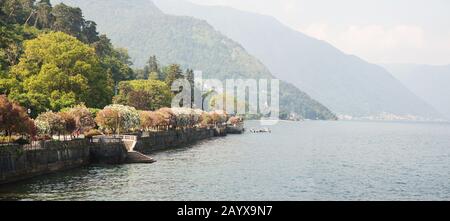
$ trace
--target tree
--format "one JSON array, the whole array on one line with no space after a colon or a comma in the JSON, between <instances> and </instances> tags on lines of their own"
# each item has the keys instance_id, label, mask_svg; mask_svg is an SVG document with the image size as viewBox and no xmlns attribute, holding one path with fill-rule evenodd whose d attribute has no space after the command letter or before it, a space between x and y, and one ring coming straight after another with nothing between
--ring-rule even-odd
<instances>
[{"instance_id":1,"label":"tree","mask_svg":"<svg viewBox=\"0 0 450 221\"><path fill-rule=\"evenodd\" d=\"M171 108L162 108L158 110L155 112L159 115L159 119L158 126L162 126L175 129L176 125L176 116L174 112L173 112Z\"/></svg>"},{"instance_id":2,"label":"tree","mask_svg":"<svg viewBox=\"0 0 450 221\"><path fill-rule=\"evenodd\" d=\"M152 72L160 73L159 62L156 56L154 55L150 57L148 63L147 61L148 68L149 66L149 70L150 74Z\"/></svg>"},{"instance_id":3,"label":"tree","mask_svg":"<svg viewBox=\"0 0 450 221\"><path fill-rule=\"evenodd\" d=\"M101 130L115 134L117 133L119 129L120 119L119 111L115 109L108 108L108 109L105 108L98 113L95 119L96 124L98 125Z\"/></svg>"},{"instance_id":4,"label":"tree","mask_svg":"<svg viewBox=\"0 0 450 221\"><path fill-rule=\"evenodd\" d=\"M185 78L190 84L191 88L191 106L189 107L193 108L195 100L195 80L194 71L191 69L187 69L185 74Z\"/></svg>"},{"instance_id":5,"label":"tree","mask_svg":"<svg viewBox=\"0 0 450 221\"><path fill-rule=\"evenodd\" d=\"M159 116L156 112L146 111L141 111L140 113L140 117L141 129L145 131L150 131L150 130L158 127L161 121L160 114Z\"/></svg>"},{"instance_id":6,"label":"tree","mask_svg":"<svg viewBox=\"0 0 450 221\"><path fill-rule=\"evenodd\" d=\"M134 80L132 81L124 81L119 84L119 94L114 98L114 102L120 104L131 106L136 108L140 110L156 110L161 108L170 106L171 102L172 96L170 89L165 83L161 81L149 80Z\"/></svg>"},{"instance_id":7,"label":"tree","mask_svg":"<svg viewBox=\"0 0 450 221\"><path fill-rule=\"evenodd\" d=\"M72 134L76 131L77 127L76 121L74 116L70 113L66 112L59 112L58 114L62 119L64 122L64 128L63 132L65 135L68 134Z\"/></svg>"},{"instance_id":8,"label":"tree","mask_svg":"<svg viewBox=\"0 0 450 221\"><path fill-rule=\"evenodd\" d=\"M156 56L154 55L152 56L151 56L147 62L146 66L144 68L144 79L159 80L164 80L162 77L161 71L160 69L158 60Z\"/></svg>"},{"instance_id":9,"label":"tree","mask_svg":"<svg viewBox=\"0 0 450 221\"><path fill-rule=\"evenodd\" d=\"M14 98L21 97L21 94L25 94L25 101L29 101L31 97L45 98L47 100L45 108L51 110L58 111L63 108L73 106L80 103L85 103L91 107L102 107L106 105L110 102L112 95L112 83L109 77L104 74L105 71L100 64L100 62L95 53L94 49L84 44L73 37L60 32L54 32L41 35L36 39L30 40L25 42L25 51L19 63L11 69L11 74L20 84L13 89L10 96Z\"/></svg>"},{"instance_id":10,"label":"tree","mask_svg":"<svg viewBox=\"0 0 450 221\"><path fill-rule=\"evenodd\" d=\"M33 93L25 93L17 92L15 89L8 97L12 100L16 101L17 102L23 106L28 108L31 112L30 116L34 118L36 117L41 113L48 111L48 107L50 107L50 102L47 96L43 94Z\"/></svg>"},{"instance_id":11,"label":"tree","mask_svg":"<svg viewBox=\"0 0 450 221\"><path fill-rule=\"evenodd\" d=\"M110 73L114 82L115 87L116 86L118 85L120 81L129 80L133 79L133 71L130 67L132 64L130 56L128 55L128 51L125 49L120 48L116 49L113 49L111 54L106 56L102 58L102 63L103 65Z\"/></svg>"},{"instance_id":12,"label":"tree","mask_svg":"<svg viewBox=\"0 0 450 221\"><path fill-rule=\"evenodd\" d=\"M172 64L164 68L165 78L166 76L165 81L168 86L171 87L173 83L174 82L178 79L183 78L183 73L180 67L180 65L176 64Z\"/></svg>"},{"instance_id":13,"label":"tree","mask_svg":"<svg viewBox=\"0 0 450 221\"><path fill-rule=\"evenodd\" d=\"M3 10L5 3L5 1L0 1L0 25L2 26L6 25L6 19L7 17Z\"/></svg>"},{"instance_id":14,"label":"tree","mask_svg":"<svg viewBox=\"0 0 450 221\"><path fill-rule=\"evenodd\" d=\"M188 80L192 87L193 87L195 83L194 72L192 69L187 69L185 75L185 79Z\"/></svg>"},{"instance_id":15,"label":"tree","mask_svg":"<svg viewBox=\"0 0 450 221\"><path fill-rule=\"evenodd\" d=\"M100 39L98 35L99 34L97 31L97 24L93 21L88 20L83 22L82 31L82 41L86 43L93 43L99 41Z\"/></svg>"},{"instance_id":16,"label":"tree","mask_svg":"<svg viewBox=\"0 0 450 221\"><path fill-rule=\"evenodd\" d=\"M54 17L54 21L52 27L52 29L56 31L60 31L73 36L80 40L84 40L82 32L85 20L83 18L81 9L68 6L62 3L53 7L52 13Z\"/></svg>"},{"instance_id":17,"label":"tree","mask_svg":"<svg viewBox=\"0 0 450 221\"><path fill-rule=\"evenodd\" d=\"M100 35L99 38L99 40L91 44L91 46L95 48L96 54L100 57L104 57L111 54L112 52L113 46L109 38L105 35Z\"/></svg>"},{"instance_id":18,"label":"tree","mask_svg":"<svg viewBox=\"0 0 450 221\"><path fill-rule=\"evenodd\" d=\"M75 121L76 126L76 130L81 133L83 133L92 129L96 126L95 121L93 115L89 109L83 104L81 104L67 110L66 112L73 116Z\"/></svg>"},{"instance_id":19,"label":"tree","mask_svg":"<svg viewBox=\"0 0 450 221\"><path fill-rule=\"evenodd\" d=\"M51 135L49 136L65 134L64 133L66 129L66 125L65 121L63 117L57 113L52 112L50 111L51 112L46 112L39 115L36 119L36 124L40 133L46 133L44 134L40 134L43 135Z\"/></svg>"},{"instance_id":20,"label":"tree","mask_svg":"<svg viewBox=\"0 0 450 221\"><path fill-rule=\"evenodd\" d=\"M33 15L34 11L33 12L33 7L35 0L2 0L1 9L4 15L6 22L11 23L25 24L26 21Z\"/></svg>"},{"instance_id":21,"label":"tree","mask_svg":"<svg viewBox=\"0 0 450 221\"><path fill-rule=\"evenodd\" d=\"M54 17L52 14L52 6L50 2L50 0L41 0L36 6L36 16L34 24L35 27L42 29L46 29L51 28L54 21Z\"/></svg>"},{"instance_id":22,"label":"tree","mask_svg":"<svg viewBox=\"0 0 450 221\"><path fill-rule=\"evenodd\" d=\"M122 48L115 48L110 41L105 35L102 35L97 42L93 43L92 45L95 49L97 54L100 58L101 63L103 67L107 70L107 72L112 78L114 82L114 86L117 87L118 83L125 80L130 80L135 77L133 71L130 67L132 64L131 59L129 55L127 50Z\"/></svg>"},{"instance_id":23,"label":"tree","mask_svg":"<svg viewBox=\"0 0 450 221\"><path fill-rule=\"evenodd\" d=\"M106 107L101 111L97 115L95 120L97 124L101 129L105 131L114 133L125 132L131 131L139 128L140 124L140 117L138 112L135 108L127 106L121 105L111 105Z\"/></svg>"},{"instance_id":24,"label":"tree","mask_svg":"<svg viewBox=\"0 0 450 221\"><path fill-rule=\"evenodd\" d=\"M9 101L6 96L0 94L0 131L5 131L7 135L11 136L15 133L22 134L27 134L31 136L35 135L36 130L34 122L28 115L26 109L14 102Z\"/></svg>"},{"instance_id":25,"label":"tree","mask_svg":"<svg viewBox=\"0 0 450 221\"><path fill-rule=\"evenodd\" d=\"M0 26L0 63L1 69L5 70L9 69L9 67L17 64L20 56L23 52L22 41L34 38L38 35L39 31L32 27L27 26L11 25L7 24Z\"/></svg>"}]
</instances>

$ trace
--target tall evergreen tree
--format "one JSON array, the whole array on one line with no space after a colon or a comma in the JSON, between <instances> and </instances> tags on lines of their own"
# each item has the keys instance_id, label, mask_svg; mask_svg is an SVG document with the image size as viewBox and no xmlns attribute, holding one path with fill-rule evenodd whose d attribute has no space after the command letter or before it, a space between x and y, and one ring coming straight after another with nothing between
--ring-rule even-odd
<instances>
[{"instance_id":1,"label":"tall evergreen tree","mask_svg":"<svg viewBox=\"0 0 450 221\"><path fill-rule=\"evenodd\" d=\"M34 22L34 26L41 29L50 28L51 28L54 18L52 14L52 6L50 2L50 0L41 0L36 6L36 17Z\"/></svg>"},{"instance_id":2,"label":"tall evergreen tree","mask_svg":"<svg viewBox=\"0 0 450 221\"><path fill-rule=\"evenodd\" d=\"M154 54L153 56L151 56L147 62L146 66L144 68L144 79L149 79L151 78L153 80L164 80L162 77L161 72L157 58Z\"/></svg>"},{"instance_id":3,"label":"tall evergreen tree","mask_svg":"<svg viewBox=\"0 0 450 221\"><path fill-rule=\"evenodd\" d=\"M91 46L95 48L96 53L99 57L103 57L108 55L112 53L112 49L113 47L111 42L109 38L105 35L100 35L97 41L91 44Z\"/></svg>"},{"instance_id":4,"label":"tall evergreen tree","mask_svg":"<svg viewBox=\"0 0 450 221\"><path fill-rule=\"evenodd\" d=\"M30 16L34 12L33 9L34 4L35 0L2 0L2 2L0 6L5 18L5 22L12 23L25 24L25 23Z\"/></svg>"},{"instance_id":5,"label":"tall evergreen tree","mask_svg":"<svg viewBox=\"0 0 450 221\"><path fill-rule=\"evenodd\" d=\"M91 44L92 43L99 41L100 39L98 35L99 34L97 31L97 25L95 22L91 21L87 20L89 21L85 21L82 28L82 39L81 39L83 42Z\"/></svg>"},{"instance_id":6,"label":"tall evergreen tree","mask_svg":"<svg viewBox=\"0 0 450 221\"><path fill-rule=\"evenodd\" d=\"M183 73L179 64L171 64L165 68L164 72L166 76L165 79L166 84L170 87L172 86L173 82L177 80L178 79L183 78Z\"/></svg>"},{"instance_id":7,"label":"tall evergreen tree","mask_svg":"<svg viewBox=\"0 0 450 221\"><path fill-rule=\"evenodd\" d=\"M81 8L73 8L62 3L57 5L53 8L52 13L55 19L52 28L53 30L58 31L64 32L77 38L80 40L84 40L82 34L82 28L85 22L83 18Z\"/></svg>"},{"instance_id":8,"label":"tall evergreen tree","mask_svg":"<svg viewBox=\"0 0 450 221\"><path fill-rule=\"evenodd\" d=\"M191 88L190 87L191 93L191 108L193 107L195 100L195 94L194 96L195 90L195 80L194 71L191 69L187 69L185 74L185 78L188 82L189 81Z\"/></svg>"},{"instance_id":9,"label":"tall evergreen tree","mask_svg":"<svg viewBox=\"0 0 450 221\"><path fill-rule=\"evenodd\" d=\"M152 56L151 56L148 62L149 70L151 74L151 72L155 72L159 73L160 72L159 63L156 56L154 55Z\"/></svg>"}]
</instances>

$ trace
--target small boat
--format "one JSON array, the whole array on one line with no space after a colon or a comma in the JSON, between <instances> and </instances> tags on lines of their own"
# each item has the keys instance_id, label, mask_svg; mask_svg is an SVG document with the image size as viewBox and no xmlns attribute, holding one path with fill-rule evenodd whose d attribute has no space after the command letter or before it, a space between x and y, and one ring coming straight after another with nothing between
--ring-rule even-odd
<instances>
[{"instance_id":1,"label":"small boat","mask_svg":"<svg viewBox=\"0 0 450 221\"><path fill-rule=\"evenodd\" d=\"M261 129L251 129L250 132L253 133L271 133L271 130L268 128L263 128Z\"/></svg>"}]
</instances>

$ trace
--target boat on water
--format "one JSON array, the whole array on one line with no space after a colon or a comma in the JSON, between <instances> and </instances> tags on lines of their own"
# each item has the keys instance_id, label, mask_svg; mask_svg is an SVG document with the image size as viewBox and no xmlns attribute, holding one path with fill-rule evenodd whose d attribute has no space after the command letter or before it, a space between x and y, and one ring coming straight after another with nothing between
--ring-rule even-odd
<instances>
[{"instance_id":1,"label":"boat on water","mask_svg":"<svg viewBox=\"0 0 450 221\"><path fill-rule=\"evenodd\" d=\"M251 129L250 132L253 133L271 133L271 130L268 128L263 128L261 129Z\"/></svg>"}]
</instances>

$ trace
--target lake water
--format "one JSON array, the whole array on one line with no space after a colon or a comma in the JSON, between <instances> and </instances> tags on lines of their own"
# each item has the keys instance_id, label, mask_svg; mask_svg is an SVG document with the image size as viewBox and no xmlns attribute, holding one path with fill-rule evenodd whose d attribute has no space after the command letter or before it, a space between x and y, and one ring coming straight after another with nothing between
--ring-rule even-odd
<instances>
[{"instance_id":1,"label":"lake water","mask_svg":"<svg viewBox=\"0 0 450 221\"><path fill-rule=\"evenodd\" d=\"M363 122L322 122L281 122L272 128L272 134L252 134L236 135L204 141L190 147L162 152L151 155L159 161L155 164L145 165L95 166L44 176L16 184L0 187L0 199L35 200L450 200L450 124ZM247 128L260 127L257 122L247 122Z\"/></svg>"}]
</instances>

